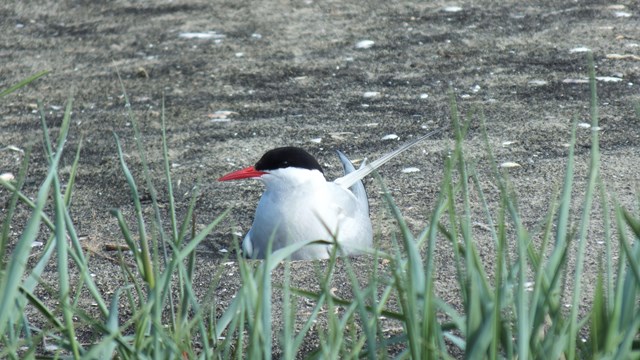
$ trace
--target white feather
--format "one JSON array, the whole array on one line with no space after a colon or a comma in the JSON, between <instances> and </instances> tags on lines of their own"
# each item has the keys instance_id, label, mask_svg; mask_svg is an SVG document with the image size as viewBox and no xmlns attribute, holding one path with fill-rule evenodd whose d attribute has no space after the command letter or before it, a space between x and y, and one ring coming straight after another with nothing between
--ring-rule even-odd
<instances>
[{"instance_id":1,"label":"white feather","mask_svg":"<svg viewBox=\"0 0 640 360\"><path fill-rule=\"evenodd\" d=\"M370 163L363 165L357 170L335 180L333 182L344 188L349 188L358 181L377 169L384 164L398 155L422 141L440 131L441 130L436 130L411 141L403 145L399 148Z\"/></svg>"}]
</instances>

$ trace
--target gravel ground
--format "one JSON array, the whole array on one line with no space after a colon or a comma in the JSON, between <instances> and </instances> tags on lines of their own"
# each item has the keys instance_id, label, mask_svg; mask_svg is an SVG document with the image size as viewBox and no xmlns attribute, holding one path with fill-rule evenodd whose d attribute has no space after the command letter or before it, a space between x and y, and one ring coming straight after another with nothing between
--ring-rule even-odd
<instances>
[{"instance_id":1,"label":"gravel ground","mask_svg":"<svg viewBox=\"0 0 640 360\"><path fill-rule=\"evenodd\" d=\"M71 131L61 167L64 181L81 138L84 143L71 213L91 257L90 264L102 291L109 294L121 285L117 263L103 245L122 242L116 221L107 210L119 207L130 220L134 211L118 162L112 130L120 136L132 170L142 186L142 170L116 72L120 73L141 129L156 186L162 188L160 109L164 95L172 172L181 216L187 208L191 189L200 178L203 190L196 206L197 226L201 229L227 208L233 209L229 217L204 242L199 252L196 283L205 290L228 250L234 256L233 231L247 232L262 188L259 182L216 183L222 174L254 163L267 149L288 145L302 146L317 157L331 179L340 176L340 164L334 150L340 149L353 159L376 158L416 136L438 128L445 130L384 166L380 173L415 233L426 225L442 180L444 162L453 144L450 126L450 97L452 91L462 114L474 115L465 145L468 159L477 170L489 204L496 210L499 195L482 142L479 114L484 113L489 139L498 161L522 165L508 170L525 226L532 230L539 229L562 181L572 120L590 122L586 51L594 52L601 119L602 175L608 190L626 207L633 207L638 186L640 155L640 120L634 109L639 100L640 5L633 0L612 4L606 1L573 2L553 0L528 5L518 1L401 2L317 1L59 1L0 3L0 88L4 88L40 70L51 70L50 74L0 102L0 147L34 148L24 192L34 195L47 169L41 146L41 131L35 109L38 98L43 100L50 129L55 133L61 121L67 97L75 97ZM598 256L602 253L602 214L597 203L589 235L583 283L585 311L595 282ZM451 248L444 240L438 243L436 285L439 296L455 306L459 305ZM367 178L373 224L379 232L378 246L388 250L394 226L386 211L376 181ZM584 192L590 148L590 130L579 127L573 215L577 223ZM480 225L473 231L486 267L492 266L493 242L483 227L479 198L471 199ZM314 262L294 262L294 283L312 290L318 286ZM216 293L221 311L239 285L238 271L232 263ZM5 149L0 154L0 171L17 173L23 154ZM337 271L336 292L349 298L348 279L344 271ZM22 207L13 224L12 237L17 238L28 214ZM352 260L365 280L372 263L367 257ZM52 264L43 281L56 285L56 266ZM274 296L274 322L281 321L277 292ZM148 191L142 188L146 211L151 215ZM4 209L9 193L1 189L0 204ZM305 346L311 351L318 343L312 338ZM159 193L162 206L169 204L165 193ZM305 307L301 307L298 319L305 320ZM273 274L276 283L282 275L281 269ZM407 168L418 168L418 172L402 172ZM393 133L398 139L383 140Z\"/></svg>"}]
</instances>

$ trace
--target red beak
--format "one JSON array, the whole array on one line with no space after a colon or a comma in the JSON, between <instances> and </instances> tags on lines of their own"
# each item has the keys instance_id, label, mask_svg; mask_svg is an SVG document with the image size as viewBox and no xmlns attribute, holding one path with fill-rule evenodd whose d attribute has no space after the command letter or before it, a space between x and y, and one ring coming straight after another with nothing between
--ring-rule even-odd
<instances>
[{"instance_id":1,"label":"red beak","mask_svg":"<svg viewBox=\"0 0 640 360\"><path fill-rule=\"evenodd\" d=\"M252 165L247 168L232 172L223 176L218 179L218 181L225 181L241 179L250 178L258 178L267 173L265 172L256 170Z\"/></svg>"}]
</instances>

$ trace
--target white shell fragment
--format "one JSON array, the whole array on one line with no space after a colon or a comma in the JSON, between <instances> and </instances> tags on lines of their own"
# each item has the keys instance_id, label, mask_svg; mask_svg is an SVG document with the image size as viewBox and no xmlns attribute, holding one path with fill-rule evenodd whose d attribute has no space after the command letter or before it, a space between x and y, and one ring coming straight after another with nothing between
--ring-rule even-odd
<instances>
[{"instance_id":1,"label":"white shell fragment","mask_svg":"<svg viewBox=\"0 0 640 360\"><path fill-rule=\"evenodd\" d=\"M589 80L587 79L573 79L569 78L563 80L562 83L569 84L585 84L589 82Z\"/></svg>"},{"instance_id":2,"label":"white shell fragment","mask_svg":"<svg viewBox=\"0 0 640 360\"><path fill-rule=\"evenodd\" d=\"M421 93L419 96L420 99L426 99L430 96L426 93Z\"/></svg>"},{"instance_id":3,"label":"white shell fragment","mask_svg":"<svg viewBox=\"0 0 640 360\"><path fill-rule=\"evenodd\" d=\"M529 282L525 282L524 285L526 291L533 291L534 289L535 282L531 282L533 281Z\"/></svg>"},{"instance_id":4,"label":"white shell fragment","mask_svg":"<svg viewBox=\"0 0 640 360\"><path fill-rule=\"evenodd\" d=\"M597 81L608 82L619 82L623 80L623 79L619 77L609 76L598 76L595 78ZM566 84L585 84L590 82L587 78L573 79L569 79L564 79L562 82Z\"/></svg>"},{"instance_id":5,"label":"white shell fragment","mask_svg":"<svg viewBox=\"0 0 640 360\"><path fill-rule=\"evenodd\" d=\"M395 140L399 139L399 136L395 134L389 134L382 137L383 142L384 141L391 140Z\"/></svg>"},{"instance_id":6,"label":"white shell fragment","mask_svg":"<svg viewBox=\"0 0 640 360\"><path fill-rule=\"evenodd\" d=\"M218 110L213 113L209 114L208 115L212 122L228 122L230 121L229 117L233 115L238 115L238 112L231 111L225 110Z\"/></svg>"},{"instance_id":7,"label":"white shell fragment","mask_svg":"<svg viewBox=\"0 0 640 360\"><path fill-rule=\"evenodd\" d=\"M623 80L623 79L619 77L607 76L599 76L595 78L597 79L596 80L604 82L619 82Z\"/></svg>"},{"instance_id":8,"label":"white shell fragment","mask_svg":"<svg viewBox=\"0 0 640 360\"><path fill-rule=\"evenodd\" d=\"M531 86L543 86L548 84L548 82L544 80L536 79L532 80L531 80L527 83Z\"/></svg>"},{"instance_id":9,"label":"white shell fragment","mask_svg":"<svg viewBox=\"0 0 640 360\"><path fill-rule=\"evenodd\" d=\"M579 123L576 125L580 128L586 129L590 129L592 131L600 131L601 129L601 127L592 127L591 124L582 122L584 123Z\"/></svg>"},{"instance_id":10,"label":"white shell fragment","mask_svg":"<svg viewBox=\"0 0 640 360\"><path fill-rule=\"evenodd\" d=\"M452 13L459 12L463 10L463 8L459 6L448 6L441 9L445 12L449 12Z\"/></svg>"},{"instance_id":11,"label":"white shell fragment","mask_svg":"<svg viewBox=\"0 0 640 360\"><path fill-rule=\"evenodd\" d=\"M614 14L615 17L620 17L624 18L631 17L632 15L631 13L624 11L615 11Z\"/></svg>"},{"instance_id":12,"label":"white shell fragment","mask_svg":"<svg viewBox=\"0 0 640 360\"><path fill-rule=\"evenodd\" d=\"M322 142L322 138L320 137L316 138L314 138L310 139L310 142L314 143L318 143L318 144Z\"/></svg>"},{"instance_id":13,"label":"white shell fragment","mask_svg":"<svg viewBox=\"0 0 640 360\"><path fill-rule=\"evenodd\" d=\"M179 36L180 38L189 39L221 39L225 38L225 35L212 31L209 31L205 32L188 32L180 33Z\"/></svg>"},{"instance_id":14,"label":"white shell fragment","mask_svg":"<svg viewBox=\"0 0 640 360\"><path fill-rule=\"evenodd\" d=\"M1 149L0 150L5 151L3 150L18 152L24 154L24 150L13 145L9 145Z\"/></svg>"},{"instance_id":15,"label":"white shell fragment","mask_svg":"<svg viewBox=\"0 0 640 360\"><path fill-rule=\"evenodd\" d=\"M500 164L501 169L502 168L516 168L521 167L521 165L517 163L513 162L504 162Z\"/></svg>"},{"instance_id":16,"label":"white shell fragment","mask_svg":"<svg viewBox=\"0 0 640 360\"><path fill-rule=\"evenodd\" d=\"M44 346L44 350L48 352L55 352L60 348L57 345L53 344L47 344Z\"/></svg>"},{"instance_id":17,"label":"white shell fragment","mask_svg":"<svg viewBox=\"0 0 640 360\"><path fill-rule=\"evenodd\" d=\"M12 173L2 173L4 174L0 174L0 179L7 182L12 181L16 178L15 177Z\"/></svg>"},{"instance_id":18,"label":"white shell fragment","mask_svg":"<svg viewBox=\"0 0 640 360\"><path fill-rule=\"evenodd\" d=\"M606 57L607 59L616 60L627 60L640 61L640 56L631 54L618 54L612 53L614 54L607 54Z\"/></svg>"},{"instance_id":19,"label":"white shell fragment","mask_svg":"<svg viewBox=\"0 0 640 360\"><path fill-rule=\"evenodd\" d=\"M403 169L402 168L402 173L411 173L420 172L420 169L416 167L408 167Z\"/></svg>"},{"instance_id":20,"label":"white shell fragment","mask_svg":"<svg viewBox=\"0 0 640 360\"><path fill-rule=\"evenodd\" d=\"M357 43L356 43L355 47L358 49L367 49L372 47L375 43L374 41L370 40L362 40Z\"/></svg>"},{"instance_id":21,"label":"white shell fragment","mask_svg":"<svg viewBox=\"0 0 640 360\"><path fill-rule=\"evenodd\" d=\"M351 132L333 132L328 134L333 138L331 139L341 140L345 140L345 136L346 137L354 134Z\"/></svg>"},{"instance_id":22,"label":"white shell fragment","mask_svg":"<svg viewBox=\"0 0 640 360\"><path fill-rule=\"evenodd\" d=\"M503 141L502 143L502 147L507 147L518 142L519 141Z\"/></svg>"},{"instance_id":23,"label":"white shell fragment","mask_svg":"<svg viewBox=\"0 0 640 360\"><path fill-rule=\"evenodd\" d=\"M584 47L577 47L572 49L571 50L570 48L569 53L579 53L590 52L591 50L590 48Z\"/></svg>"},{"instance_id":24,"label":"white shell fragment","mask_svg":"<svg viewBox=\"0 0 640 360\"><path fill-rule=\"evenodd\" d=\"M380 95L380 92L374 91L366 91L368 92L364 92L362 96L365 98L369 98L376 97Z\"/></svg>"}]
</instances>

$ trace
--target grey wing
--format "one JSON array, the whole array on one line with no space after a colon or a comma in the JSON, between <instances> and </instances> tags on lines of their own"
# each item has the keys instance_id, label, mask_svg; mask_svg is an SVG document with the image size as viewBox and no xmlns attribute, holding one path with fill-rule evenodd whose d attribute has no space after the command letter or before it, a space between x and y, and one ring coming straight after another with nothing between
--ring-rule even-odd
<instances>
[{"instance_id":1,"label":"grey wing","mask_svg":"<svg viewBox=\"0 0 640 360\"><path fill-rule=\"evenodd\" d=\"M364 214L369 214L369 206L367 194L364 186L361 180L357 180L349 189L355 196L358 201L358 206L360 207ZM355 167L347 157L340 150L336 150L343 166L345 175L350 173L356 171ZM361 167L365 165L366 161L365 159Z\"/></svg>"}]
</instances>

